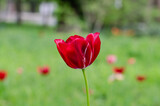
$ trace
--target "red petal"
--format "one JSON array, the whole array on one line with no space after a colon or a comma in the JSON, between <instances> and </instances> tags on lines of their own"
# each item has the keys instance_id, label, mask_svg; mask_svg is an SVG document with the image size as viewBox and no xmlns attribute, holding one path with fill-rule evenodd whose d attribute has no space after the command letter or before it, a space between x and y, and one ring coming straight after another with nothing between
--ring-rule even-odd
<instances>
[{"instance_id":1,"label":"red petal","mask_svg":"<svg viewBox=\"0 0 160 106\"><path fill-rule=\"evenodd\" d=\"M85 60L84 59L84 64L85 64L84 68L88 66L88 64L89 66L92 58L92 54L93 55L90 44L86 41L85 40L85 45L82 45L81 49Z\"/></svg>"},{"instance_id":2,"label":"red petal","mask_svg":"<svg viewBox=\"0 0 160 106\"><path fill-rule=\"evenodd\" d=\"M75 36L70 36L66 41L66 43L71 43L73 41L77 38L84 39L84 38L78 35L73 35Z\"/></svg>"},{"instance_id":3,"label":"red petal","mask_svg":"<svg viewBox=\"0 0 160 106\"><path fill-rule=\"evenodd\" d=\"M67 45L62 39L55 39L54 42L56 43L57 47L58 50L62 58L68 66L72 68L76 68L77 67L73 64L72 63L67 57L66 48L68 47L68 43Z\"/></svg>"},{"instance_id":4,"label":"red petal","mask_svg":"<svg viewBox=\"0 0 160 106\"><path fill-rule=\"evenodd\" d=\"M91 48L88 42L84 39L76 39L74 43L75 47L77 51L77 55L79 56L79 60L81 64L79 65L80 67L78 68L84 68L88 66L91 59L91 53L92 55L91 50Z\"/></svg>"},{"instance_id":5,"label":"red petal","mask_svg":"<svg viewBox=\"0 0 160 106\"><path fill-rule=\"evenodd\" d=\"M90 43L93 55L92 54L92 59L90 63L91 64L92 64L94 60L95 60L98 55L100 51L101 42L99 36L100 33L98 32L94 33L93 35L93 33L89 34L86 38L86 40Z\"/></svg>"}]
</instances>

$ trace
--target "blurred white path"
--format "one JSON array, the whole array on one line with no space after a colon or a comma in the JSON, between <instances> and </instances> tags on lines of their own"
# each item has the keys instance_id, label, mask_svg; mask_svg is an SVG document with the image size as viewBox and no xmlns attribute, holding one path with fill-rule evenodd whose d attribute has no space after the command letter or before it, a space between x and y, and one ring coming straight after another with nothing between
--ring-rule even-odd
<instances>
[{"instance_id":1,"label":"blurred white path","mask_svg":"<svg viewBox=\"0 0 160 106\"><path fill-rule=\"evenodd\" d=\"M21 15L21 17L22 21L26 23L26 22L29 23L41 25L45 24L44 23L44 17L39 13L22 12ZM4 11L0 11L0 21L3 22L1 21L6 22L12 22L12 23L16 22L16 18L17 18L16 12L10 12L12 13ZM45 23L46 25L51 26L55 26L57 22L56 18L52 16L46 16L45 19L46 20Z\"/></svg>"}]
</instances>

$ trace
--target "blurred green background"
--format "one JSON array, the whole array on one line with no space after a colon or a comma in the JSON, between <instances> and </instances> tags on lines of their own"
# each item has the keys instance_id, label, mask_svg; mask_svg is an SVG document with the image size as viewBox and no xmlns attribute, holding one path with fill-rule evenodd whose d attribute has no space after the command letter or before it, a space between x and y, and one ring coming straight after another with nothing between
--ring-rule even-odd
<instances>
[{"instance_id":1,"label":"blurred green background","mask_svg":"<svg viewBox=\"0 0 160 106\"><path fill-rule=\"evenodd\" d=\"M159 23L160 19L160 0L45 0L0 0L0 70L4 69L8 73L7 77L4 81L0 81L0 106L86 106L86 95L84 92L84 79L81 70L72 69L67 66L60 56L54 43L54 39L62 39L66 40L69 36L77 34L85 37L90 33L99 31L102 44L100 53L95 62L91 66L87 67L86 72L90 88L92 92L90 96L91 100L91 106L160 106L160 84L160 41L159 43L160 27ZM125 67L124 80L110 83L108 81L109 76L113 74L112 67L121 66ZM49 74L45 76L41 75L37 72L37 67L47 65L48 65L51 69ZM106 56L112 54L117 56L118 60L115 64L109 65L106 61ZM142 82L138 82L136 79L137 75L144 75L147 79ZM131 65L127 63L128 59L132 57L136 58L136 63ZM19 68L23 68L23 72L20 74L16 73Z\"/></svg>"}]
</instances>

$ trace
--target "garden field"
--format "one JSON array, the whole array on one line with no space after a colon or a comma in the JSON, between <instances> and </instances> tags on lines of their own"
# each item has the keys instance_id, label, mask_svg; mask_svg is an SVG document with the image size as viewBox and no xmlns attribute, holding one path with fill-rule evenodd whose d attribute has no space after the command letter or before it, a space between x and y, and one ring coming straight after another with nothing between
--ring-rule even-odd
<instances>
[{"instance_id":1,"label":"garden field","mask_svg":"<svg viewBox=\"0 0 160 106\"><path fill-rule=\"evenodd\" d=\"M58 52L54 39L62 39L66 40L70 36L76 34L86 37L88 33L77 32L65 33L57 33L52 29L48 29L34 26L24 25L20 26L4 24L0 26L0 70L4 70L7 72L7 76L5 80L0 81L0 106L86 106L86 95L84 91L85 86L82 71L78 69L72 69L65 64ZM142 36L144 37L139 37L117 36L119 37L112 36L108 33L100 33L101 45L101 49L99 54L97 58L93 64L86 68L86 72L90 88L92 92L90 95L91 106L160 106L160 38L156 37ZM112 69L114 66L121 67L125 67L124 76L124 80L120 81L115 81L111 83L108 82L108 78L113 73ZM117 62L111 65L106 62L106 56L111 54L117 55ZM48 66L50 69L50 73L47 75L42 75L36 70L42 66ZM140 82L135 78L139 75L145 76L146 80ZM136 64L128 64L128 59L132 57L136 59ZM21 68L21 73L17 72Z\"/></svg>"}]
</instances>

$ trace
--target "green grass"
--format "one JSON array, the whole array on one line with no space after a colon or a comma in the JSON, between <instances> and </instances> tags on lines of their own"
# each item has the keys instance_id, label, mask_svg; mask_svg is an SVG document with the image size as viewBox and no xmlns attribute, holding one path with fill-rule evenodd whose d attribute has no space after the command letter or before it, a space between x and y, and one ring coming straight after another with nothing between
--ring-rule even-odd
<instances>
[{"instance_id":1,"label":"green grass","mask_svg":"<svg viewBox=\"0 0 160 106\"><path fill-rule=\"evenodd\" d=\"M6 25L5 24L0 26L0 69L4 69L8 72L8 76L6 80L0 83L0 106L86 106L86 96L83 91L84 86L84 82L83 75L81 70L75 70L68 67L64 62L60 56L55 45L53 40L56 38L67 39L71 35L75 34L79 34L83 36L87 36L87 33L57 33L51 29L43 29L39 27L26 26ZM100 54L96 60L91 66L87 67L86 72L88 79L90 88L95 92L90 96L91 102L91 106L159 106L160 104L160 41L159 43L160 38L143 37L139 38L123 37L107 37L107 34L103 33L100 36L102 43ZM114 54L118 56L118 61L114 66L126 66L125 75L125 79L122 81L118 81L111 84L107 82L108 77L112 74L112 66L106 63L105 58L109 54ZM37 66L49 65L51 69L51 73L46 76L42 76L37 73ZM136 81L136 76L140 74L147 76L147 80L141 83ZM135 65L127 65L127 59L131 57L135 57L137 61ZM17 74L17 67L22 67L25 69L21 75Z\"/></svg>"}]
</instances>

